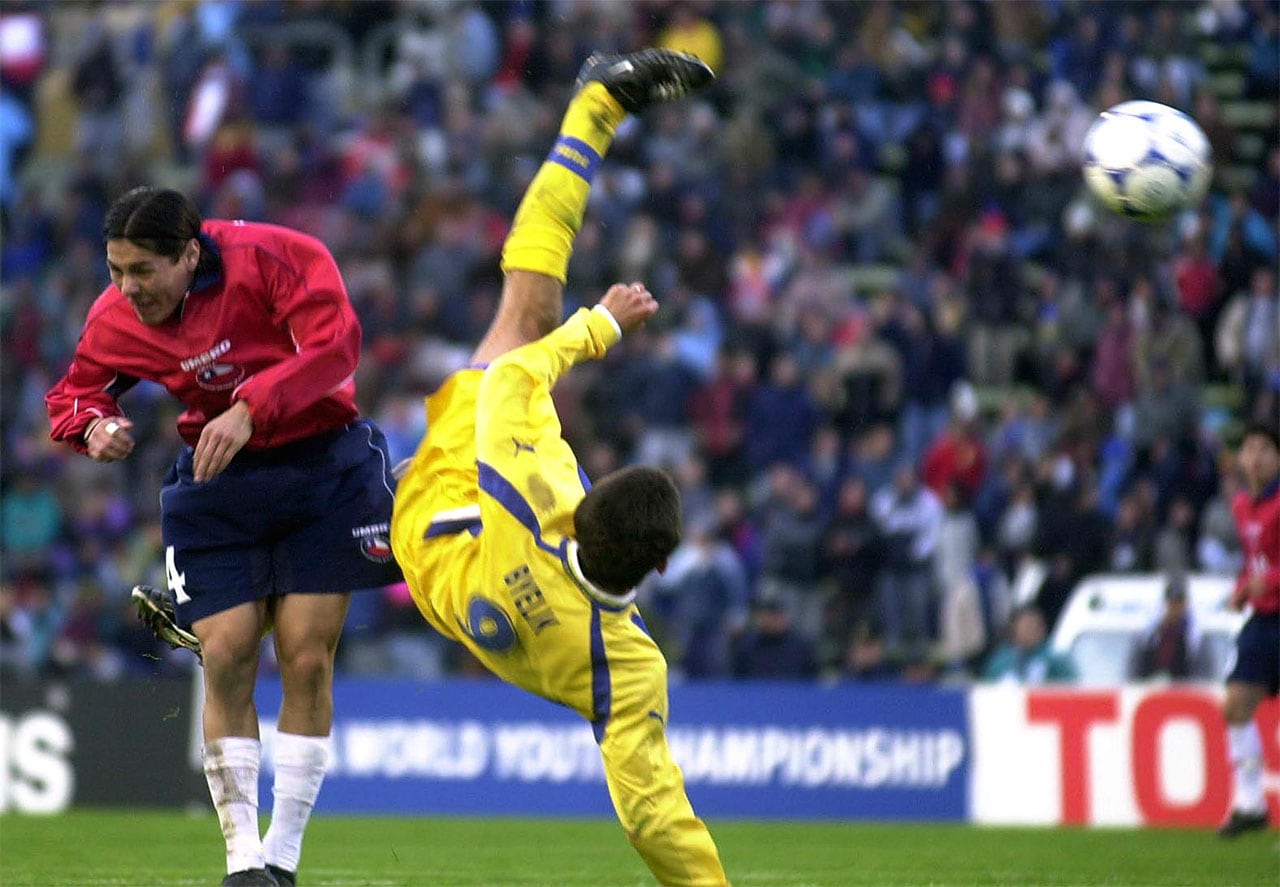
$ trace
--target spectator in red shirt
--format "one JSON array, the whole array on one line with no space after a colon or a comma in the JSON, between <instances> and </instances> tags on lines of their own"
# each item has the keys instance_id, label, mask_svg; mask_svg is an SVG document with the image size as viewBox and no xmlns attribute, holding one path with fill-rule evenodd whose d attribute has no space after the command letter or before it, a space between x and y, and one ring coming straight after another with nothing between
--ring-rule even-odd
<instances>
[{"instance_id":1,"label":"spectator in red shirt","mask_svg":"<svg viewBox=\"0 0 1280 887\"><path fill-rule=\"evenodd\" d=\"M1212 342L1218 318L1223 307L1223 288L1220 274L1213 258L1207 253L1204 235L1198 234L1188 239L1184 249L1174 262L1174 274L1179 307L1197 326L1201 335L1201 341L1207 344ZM1206 347L1206 357L1212 360L1214 350Z\"/></svg>"},{"instance_id":2,"label":"spectator in red shirt","mask_svg":"<svg viewBox=\"0 0 1280 887\"><path fill-rule=\"evenodd\" d=\"M954 484L959 490L966 502L972 502L985 479L987 464L986 449L977 425L978 407L973 387L961 381L952 389L952 423L935 441L925 454L922 473L924 483L940 497Z\"/></svg>"}]
</instances>

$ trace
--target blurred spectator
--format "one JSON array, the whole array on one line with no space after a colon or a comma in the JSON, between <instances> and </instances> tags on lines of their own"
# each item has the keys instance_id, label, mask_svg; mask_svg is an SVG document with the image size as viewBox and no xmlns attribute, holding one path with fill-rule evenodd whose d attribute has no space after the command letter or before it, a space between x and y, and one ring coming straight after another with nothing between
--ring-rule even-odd
<instances>
[{"instance_id":1,"label":"blurred spectator","mask_svg":"<svg viewBox=\"0 0 1280 887\"><path fill-rule=\"evenodd\" d=\"M0 208L5 212L5 226L7 231L9 206L16 197L15 172L34 136L34 123L27 108L6 90L0 94Z\"/></svg>"},{"instance_id":2,"label":"blurred spectator","mask_svg":"<svg viewBox=\"0 0 1280 887\"><path fill-rule=\"evenodd\" d=\"M49 487L41 485L38 477L29 469L16 474L0 503L0 534L3 538L3 550L10 574L25 572L43 572L43 561L63 530L63 515L60 505Z\"/></svg>"},{"instance_id":3,"label":"blurred spectator","mask_svg":"<svg viewBox=\"0 0 1280 887\"><path fill-rule=\"evenodd\" d=\"M797 361L789 354L780 354L772 359L767 381L756 388L747 411L746 456L748 468L757 473L777 463L800 464L809 448L810 437L817 425L818 413L806 388Z\"/></svg>"},{"instance_id":4,"label":"blurred spectator","mask_svg":"<svg viewBox=\"0 0 1280 887\"><path fill-rule=\"evenodd\" d=\"M1202 341L1209 341L1220 306L1219 301L1222 297L1219 273L1216 265L1207 252L1204 235L1197 234L1186 241L1182 251L1175 257L1173 271L1177 292L1178 304L1184 314L1198 325Z\"/></svg>"},{"instance_id":5,"label":"blurred spectator","mask_svg":"<svg viewBox=\"0 0 1280 887\"><path fill-rule=\"evenodd\" d=\"M943 518L942 506L932 491L920 484L914 467L904 462L895 471L892 484L878 491L872 501L872 512L882 539L883 562L878 581L877 595L880 621L885 641L891 655L909 657L921 655L930 644L936 615L934 601L935 562Z\"/></svg>"},{"instance_id":6,"label":"blurred spectator","mask_svg":"<svg viewBox=\"0 0 1280 887\"><path fill-rule=\"evenodd\" d=\"M714 375L693 394L690 415L696 442L707 459L712 482L719 486L740 484L747 478L744 444L746 418L752 393L757 382L754 357L746 350L725 350L719 354Z\"/></svg>"},{"instance_id":7,"label":"blurred spectator","mask_svg":"<svg viewBox=\"0 0 1280 887\"><path fill-rule=\"evenodd\" d=\"M1123 303L1117 300L1106 307L1106 320L1096 345L1091 378L1093 389L1106 407L1113 410L1131 401L1136 393L1135 375L1132 360L1135 344L1134 330Z\"/></svg>"},{"instance_id":8,"label":"blurred spectator","mask_svg":"<svg viewBox=\"0 0 1280 887\"><path fill-rule=\"evenodd\" d=\"M262 58L253 75L253 87L249 92L250 109L254 120L266 126L293 126L307 119L310 101L308 72L297 61L288 45L283 43L270 43L265 47Z\"/></svg>"},{"instance_id":9,"label":"blurred spectator","mask_svg":"<svg viewBox=\"0 0 1280 887\"><path fill-rule=\"evenodd\" d=\"M752 615L752 627L738 642L734 655L733 676L737 678L806 680L817 677L815 650L812 641L793 627L788 607L779 599L763 597L755 602Z\"/></svg>"},{"instance_id":10,"label":"blurred spectator","mask_svg":"<svg viewBox=\"0 0 1280 887\"><path fill-rule=\"evenodd\" d=\"M1250 53L1248 65L1247 95L1257 98L1275 98L1280 90L1277 86L1280 81L1280 18L1272 7L1262 4L1258 21L1250 36Z\"/></svg>"},{"instance_id":11,"label":"blurred spectator","mask_svg":"<svg viewBox=\"0 0 1280 887\"><path fill-rule=\"evenodd\" d=\"M877 621L873 593L880 560L877 529L869 511L867 485L860 477L848 477L840 485L832 518L827 528L823 542L823 553L826 565L834 581L835 591L830 631L840 637L847 637L859 626L865 627Z\"/></svg>"},{"instance_id":12,"label":"blurred spectator","mask_svg":"<svg viewBox=\"0 0 1280 887\"><path fill-rule=\"evenodd\" d=\"M1194 563L1195 538L1194 533L1196 516L1192 504L1184 498L1178 498L1170 506L1166 525L1156 537L1154 563L1156 571L1182 582Z\"/></svg>"},{"instance_id":13,"label":"blurred spectator","mask_svg":"<svg viewBox=\"0 0 1280 887\"><path fill-rule=\"evenodd\" d=\"M921 457L931 441L942 431L947 421L947 393L963 371L963 365L956 366L955 362L946 360L949 355L942 349L923 312L913 304L899 304L897 315L884 326L884 334L898 351L902 369L902 407L899 431L902 446L907 457L914 461Z\"/></svg>"},{"instance_id":14,"label":"blurred spectator","mask_svg":"<svg viewBox=\"0 0 1280 887\"><path fill-rule=\"evenodd\" d=\"M951 424L938 436L925 454L922 471L923 482L936 494L945 498L949 491L955 495L958 507L966 507L973 501L984 481L987 465L986 448L979 434L977 397L971 386L966 383L956 383L951 392Z\"/></svg>"},{"instance_id":15,"label":"blurred spectator","mask_svg":"<svg viewBox=\"0 0 1280 887\"><path fill-rule=\"evenodd\" d=\"M1143 634L1135 651L1131 671L1133 677L1143 679L1160 678L1183 680L1195 677L1209 678L1204 671L1202 636L1194 621L1187 599L1185 583L1178 579L1171 579L1167 584L1163 595L1164 603L1162 612L1153 625Z\"/></svg>"},{"instance_id":16,"label":"blurred spectator","mask_svg":"<svg viewBox=\"0 0 1280 887\"><path fill-rule=\"evenodd\" d=\"M1033 606L1024 606L1014 613L1009 628L1010 639L990 654L983 671L983 679L988 682L1009 683L1028 686L1034 686L1052 683L1070 683L1075 680L1076 670L1070 660L1055 653L1050 649L1046 634L1045 621L1039 610Z\"/></svg>"},{"instance_id":17,"label":"blurred spectator","mask_svg":"<svg viewBox=\"0 0 1280 887\"><path fill-rule=\"evenodd\" d=\"M1235 471L1221 471L1219 489L1202 511L1197 556L1199 568L1213 573L1226 575L1237 574L1242 564L1242 552L1231 511L1231 504L1239 488Z\"/></svg>"},{"instance_id":18,"label":"blurred spectator","mask_svg":"<svg viewBox=\"0 0 1280 887\"><path fill-rule=\"evenodd\" d=\"M975 580L975 568L979 547L979 535L976 521L957 484L952 483L942 493L941 500L944 511L940 528L935 580L939 598L938 634L943 656L948 662L961 664L983 650L988 644L988 626L980 590Z\"/></svg>"},{"instance_id":19,"label":"blurred spectator","mask_svg":"<svg viewBox=\"0 0 1280 887\"><path fill-rule=\"evenodd\" d=\"M856 682L880 682L897 680L898 672L887 658L883 640L866 626L853 632L845 654L842 675L845 680Z\"/></svg>"},{"instance_id":20,"label":"blurred spectator","mask_svg":"<svg viewBox=\"0 0 1280 887\"><path fill-rule=\"evenodd\" d=\"M649 581L646 594L652 601L655 630L670 643L672 664L688 678L724 677L730 672L731 641L743 631L747 618L748 590L745 571L740 558L731 546L717 537L709 520L704 519L687 527L685 539L670 557L666 571Z\"/></svg>"},{"instance_id":21,"label":"blurred spectator","mask_svg":"<svg viewBox=\"0 0 1280 887\"><path fill-rule=\"evenodd\" d=\"M677 351L677 341L672 333L664 331L658 334L642 366L642 377L639 389L631 394L636 404L635 414L640 421L636 458L641 463L657 466L672 466L681 464L689 458L693 444L693 436L689 427L690 405L698 380L693 370L683 362Z\"/></svg>"},{"instance_id":22,"label":"blurred spectator","mask_svg":"<svg viewBox=\"0 0 1280 887\"><path fill-rule=\"evenodd\" d=\"M1216 332L1216 351L1218 363L1232 381L1244 385L1249 399L1261 384L1268 367L1273 366L1280 351L1280 295L1276 288L1276 276L1273 270L1265 267L1254 270L1248 291L1234 295L1223 311Z\"/></svg>"},{"instance_id":23,"label":"blurred spectator","mask_svg":"<svg viewBox=\"0 0 1280 887\"><path fill-rule=\"evenodd\" d=\"M1143 508L1141 500L1138 496L1131 494L1121 499L1115 519L1115 529L1108 566L1111 571L1122 573L1147 572L1152 569L1155 545L1155 527L1150 513Z\"/></svg>"},{"instance_id":24,"label":"blurred spectator","mask_svg":"<svg viewBox=\"0 0 1280 887\"><path fill-rule=\"evenodd\" d=\"M663 47L693 54L704 61L713 71L720 72L723 66L723 53L721 36L716 26L698 10L692 2L678 2L672 4L670 21L658 36L657 45Z\"/></svg>"},{"instance_id":25,"label":"blurred spectator","mask_svg":"<svg viewBox=\"0 0 1280 887\"><path fill-rule=\"evenodd\" d=\"M79 151L94 158L100 171L106 172L117 166L122 158L124 133L118 114L124 86L110 32L101 20L93 20L86 30L72 76L71 89L79 105L75 143Z\"/></svg>"},{"instance_id":26,"label":"blurred spectator","mask_svg":"<svg viewBox=\"0 0 1280 887\"><path fill-rule=\"evenodd\" d=\"M26 674L50 674L56 669L53 657L54 645L65 618L63 606L58 602L49 586L42 581L28 583L16 590L4 624L6 639L12 650L11 657L18 672Z\"/></svg>"},{"instance_id":27,"label":"blurred spectator","mask_svg":"<svg viewBox=\"0 0 1280 887\"><path fill-rule=\"evenodd\" d=\"M820 583L822 566L820 554L824 522L816 486L796 469L786 465L775 465L767 475L769 488L763 511L763 555L760 593L783 603L788 608L798 633L815 642L822 634L825 614L824 592Z\"/></svg>"},{"instance_id":28,"label":"blurred spectator","mask_svg":"<svg viewBox=\"0 0 1280 887\"><path fill-rule=\"evenodd\" d=\"M1148 383L1135 401L1135 444L1150 445L1158 439L1181 440L1191 433L1197 419L1197 397L1191 386L1175 379L1175 370L1162 359L1151 366L1148 377Z\"/></svg>"},{"instance_id":29,"label":"blurred spectator","mask_svg":"<svg viewBox=\"0 0 1280 887\"><path fill-rule=\"evenodd\" d=\"M1022 325L1022 288L1016 262L1009 249L1007 221L998 211L988 210L970 234L971 244L968 260L967 293L974 323L970 330L969 364L974 381L980 384L1009 384L1013 379L1016 361L1027 341Z\"/></svg>"}]
</instances>

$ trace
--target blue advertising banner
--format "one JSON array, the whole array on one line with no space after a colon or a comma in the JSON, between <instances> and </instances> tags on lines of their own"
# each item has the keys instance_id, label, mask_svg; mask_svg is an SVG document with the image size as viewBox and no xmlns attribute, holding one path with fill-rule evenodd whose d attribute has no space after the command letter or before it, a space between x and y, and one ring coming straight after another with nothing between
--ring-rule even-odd
<instances>
[{"instance_id":1,"label":"blue advertising banner","mask_svg":"<svg viewBox=\"0 0 1280 887\"><path fill-rule=\"evenodd\" d=\"M672 687L670 742L698 814L715 817L962 820L967 814L971 750L964 691L923 688L746 684L701 684ZM495 681L430 683L340 680L336 685L331 767L318 806L332 812L516 815L611 815L602 768L590 727L574 713ZM275 725L264 716L279 710L279 683L260 682L257 696L267 751L262 788L264 805L270 797L270 749Z\"/></svg>"}]
</instances>

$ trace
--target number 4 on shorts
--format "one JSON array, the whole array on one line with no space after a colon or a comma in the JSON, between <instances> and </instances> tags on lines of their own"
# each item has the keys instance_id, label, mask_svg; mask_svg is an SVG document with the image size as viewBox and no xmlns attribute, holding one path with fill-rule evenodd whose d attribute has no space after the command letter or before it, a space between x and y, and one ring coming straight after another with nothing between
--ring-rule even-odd
<instances>
[{"instance_id":1,"label":"number 4 on shorts","mask_svg":"<svg viewBox=\"0 0 1280 887\"><path fill-rule=\"evenodd\" d=\"M185 573L179 572L176 565L175 556L175 546L166 546L166 555L165 564L167 585L175 597L177 603L182 604L189 602L190 598L185 589Z\"/></svg>"}]
</instances>

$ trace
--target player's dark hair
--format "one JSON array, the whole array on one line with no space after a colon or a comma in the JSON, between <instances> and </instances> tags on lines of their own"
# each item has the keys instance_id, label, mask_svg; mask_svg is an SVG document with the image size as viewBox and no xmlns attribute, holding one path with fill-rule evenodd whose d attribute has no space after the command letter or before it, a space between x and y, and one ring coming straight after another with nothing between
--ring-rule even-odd
<instances>
[{"instance_id":1,"label":"player's dark hair","mask_svg":"<svg viewBox=\"0 0 1280 887\"><path fill-rule=\"evenodd\" d=\"M607 591L620 595L634 588L651 571L663 564L679 543L681 535L681 511L679 494L673 481L663 471L637 465L606 476L589 491L576 508L574 515L574 528L579 547L579 562L585 578Z\"/></svg>"},{"instance_id":2,"label":"player's dark hair","mask_svg":"<svg viewBox=\"0 0 1280 887\"><path fill-rule=\"evenodd\" d=\"M203 221L196 206L187 196L175 190L140 185L117 198L108 209L103 224L104 240L125 239L144 249L177 262L191 239L199 237ZM211 251L202 249L197 275L209 270L216 259Z\"/></svg>"},{"instance_id":3,"label":"player's dark hair","mask_svg":"<svg viewBox=\"0 0 1280 887\"><path fill-rule=\"evenodd\" d=\"M1268 440L1274 449L1280 451L1280 432L1275 425L1264 421L1254 421L1247 425L1240 439L1242 444L1251 436L1261 436Z\"/></svg>"}]
</instances>

